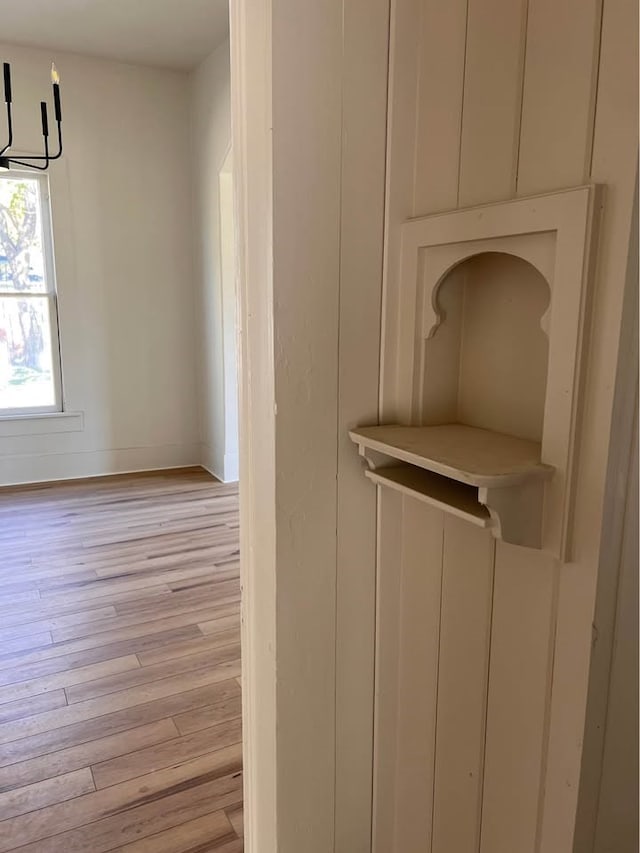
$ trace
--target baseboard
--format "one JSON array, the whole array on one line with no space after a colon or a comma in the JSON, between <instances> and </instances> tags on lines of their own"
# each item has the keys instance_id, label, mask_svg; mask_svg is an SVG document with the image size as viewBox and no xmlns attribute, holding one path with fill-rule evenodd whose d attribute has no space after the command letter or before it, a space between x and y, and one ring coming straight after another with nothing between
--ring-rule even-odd
<instances>
[{"instance_id":1,"label":"baseboard","mask_svg":"<svg viewBox=\"0 0 640 853\"><path fill-rule=\"evenodd\" d=\"M201 465L199 445L168 445L143 448L132 448L97 451L9 455L0 457L0 485L4 486L86 478L90 477L197 466Z\"/></svg>"}]
</instances>

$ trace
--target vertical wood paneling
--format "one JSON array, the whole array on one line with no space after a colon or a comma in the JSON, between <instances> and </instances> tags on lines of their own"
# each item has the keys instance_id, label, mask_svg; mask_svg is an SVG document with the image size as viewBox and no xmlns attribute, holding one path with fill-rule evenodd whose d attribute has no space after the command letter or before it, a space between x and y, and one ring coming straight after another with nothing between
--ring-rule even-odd
<instances>
[{"instance_id":1,"label":"vertical wood paneling","mask_svg":"<svg viewBox=\"0 0 640 853\"><path fill-rule=\"evenodd\" d=\"M441 583L442 569L442 514L417 501L380 487L378 549L375 747L373 852L380 853L427 850L431 837Z\"/></svg>"},{"instance_id":2,"label":"vertical wood paneling","mask_svg":"<svg viewBox=\"0 0 640 853\"><path fill-rule=\"evenodd\" d=\"M518 194L527 195L582 184L589 175L596 88L602 0L529 0L529 4L519 164L517 183Z\"/></svg>"},{"instance_id":3,"label":"vertical wood paneling","mask_svg":"<svg viewBox=\"0 0 640 853\"><path fill-rule=\"evenodd\" d=\"M403 497L401 493L378 487L377 577L376 596L375 712L374 723L373 845L373 853L387 853L394 850L395 804L395 791L397 760L398 667L399 645L401 573L403 543L402 534Z\"/></svg>"},{"instance_id":4,"label":"vertical wood paneling","mask_svg":"<svg viewBox=\"0 0 640 853\"><path fill-rule=\"evenodd\" d=\"M407 216L509 198L518 193L529 194L581 183L593 158L593 178L609 183L599 273L608 284L596 294L589 380L590 416L583 431L576 520L577 564L559 567L546 555L497 543L494 586L472 538L483 534L449 522L429 530L407 498L404 511L396 500L391 529L403 537L394 547L403 554L403 585L394 587L398 644L384 653L389 682L377 681L381 698L399 686L394 731L383 735L393 745L397 786L386 785L394 806L386 806L388 832L375 853L431 853L426 833L430 831L429 772L435 772L432 853L478 850L472 831L482 810L481 853L570 853L590 645L606 445L624 273L636 142L635 75L635 4L630 0L606 0L603 24L603 62L598 76L599 34L602 0L471 0L444 4L431 0L397 0L391 105L384 323L399 332L396 296L399 246L393 231ZM435 549L439 533L443 535L442 622L421 588L406 575L410 549ZM414 658L423 674L436 628L440 637L435 755L429 753L426 734L431 725L424 676L409 688L406 674ZM484 789L480 798L471 776L458 784L485 721L484 691L488 691ZM389 421L402 408L396 362L384 348L383 418ZM489 650L488 607L493 604L488 687L477 674ZM466 549L482 562L482 572L464 571ZM594 138L594 93L599 85Z\"/></svg>"},{"instance_id":5,"label":"vertical wood paneling","mask_svg":"<svg viewBox=\"0 0 640 853\"><path fill-rule=\"evenodd\" d=\"M509 198L515 193L517 152L520 122L522 86L527 9L527 0L469 0L468 10L460 171L459 203L461 207Z\"/></svg>"},{"instance_id":6,"label":"vertical wood paneling","mask_svg":"<svg viewBox=\"0 0 640 853\"><path fill-rule=\"evenodd\" d=\"M432 817L443 516L418 502L379 488L376 650L376 689L373 830L373 853L425 851L431 843ZM452 177L439 183L437 205L454 206L456 199L458 153L439 143L429 126L429 139L416 138L416 128L422 10L442 13L443 7L434 0L396 0L392 4L391 29L385 243L380 405L382 421L393 422L405 401L399 398L395 344L398 332L398 278L400 258L399 226L413 214L417 144L440 152L440 163L421 180L431 188L433 176L445 167ZM420 110L425 135L427 122L449 121L448 89L438 89L434 96L437 106L428 105L429 95L423 90ZM446 65L449 59L442 50L432 61ZM455 60L448 65L451 74L463 75ZM429 33L432 51L438 40L437 33ZM427 201L424 213L435 208ZM445 18L453 13L447 8Z\"/></svg>"},{"instance_id":7,"label":"vertical wood paneling","mask_svg":"<svg viewBox=\"0 0 640 853\"><path fill-rule=\"evenodd\" d=\"M620 441L620 423L611 423L617 359L630 360L629 348L618 346L627 275L633 276L631 286L637 289L637 276L628 262L630 230L632 226L638 150L638 4L633 0L608 0L604 3L591 179L606 185L605 208L601 228L585 397L585 411L577 476L575 521L576 563L563 567L559 599L557 655L555 659L548 763L545 787L540 852L550 853L570 847L573 840L580 763L589 756L583 754L584 704L592 652L591 635L597 570L608 573L607 552L600 553L602 513L608 509L604 503L604 486L609 447L605 438L613 426L612 441ZM578 822L574 851L582 853L582 848L584 825ZM587 804L585 814L593 813Z\"/></svg>"},{"instance_id":8,"label":"vertical wood paneling","mask_svg":"<svg viewBox=\"0 0 640 853\"><path fill-rule=\"evenodd\" d=\"M597 275L595 287L580 455L577 470L575 525L575 563L562 567L560 577L556 649L549 719L549 737L540 807L539 850L545 853L572 849L580 768L583 758L583 733L589 662L592 652L592 625L600 542L609 427L627 261L627 253L637 151L637 4L630 0L608 0L604 3L599 70L590 29L574 18L572 29L567 25L564 53L545 50L542 62L554 63L547 72L559 80L567 73L574 75L575 90L566 93L563 107L565 114L553 130L553 143L542 157L545 169L560 181L568 164L563 136L576 133L570 124L574 110L585 112L585 85L597 76L598 86L594 129L585 127L586 140L581 149L587 154L593 133L592 180L606 184L605 211L601 229ZM565 0L554 5L551 15L562 22L565 8L572 10L575 4ZM570 67L582 56L584 78L578 85L576 68L564 70L568 61ZM533 174L533 168L521 150L521 174ZM577 836L575 850L581 853L590 834ZM591 50L594 61L591 73L584 65ZM590 3L581 5L581 14L592 15ZM563 184L571 183L574 173L567 172ZM583 45L571 44L579 37Z\"/></svg>"},{"instance_id":9,"label":"vertical wood paneling","mask_svg":"<svg viewBox=\"0 0 640 853\"><path fill-rule=\"evenodd\" d=\"M386 198L384 242L383 307L381 321L381 376L380 401L381 417L387 422L397 421L400 404L397 383L397 362L394 344L398 333L399 313L399 301L397 287L400 265L400 226L412 213L416 138L415 134L419 59L419 28L422 0L393 0L390 27L388 129L387 150Z\"/></svg>"},{"instance_id":10,"label":"vertical wood paneling","mask_svg":"<svg viewBox=\"0 0 640 853\"><path fill-rule=\"evenodd\" d=\"M449 0L445 3L428 0L422 6L419 53L419 69L417 101L417 134L414 188L413 215L418 216L454 208L457 200L458 177L463 90L467 0Z\"/></svg>"},{"instance_id":11,"label":"vertical wood paneling","mask_svg":"<svg viewBox=\"0 0 640 853\"><path fill-rule=\"evenodd\" d=\"M469 710L464 722L476 730L487 720L483 794L475 800L473 812L457 819L470 833L481 824L481 853L526 853L533 850L540 769L535 766L543 736L550 624L550 584L540 586L540 578L530 576L531 552L495 543L495 576L489 572L476 581L475 619L485 618L487 599L493 597L493 627L478 639L475 661L491 659L489 679L475 689L475 719ZM515 194L527 17L527 0L469 0L468 10L458 203L460 207L509 198ZM528 616L533 618L524 634L519 611L527 608L518 579L521 575L538 605ZM522 703L512 686L529 664L534 668L524 689L526 700ZM451 837L443 837L441 850L455 849L456 829L453 817L450 822ZM450 678L457 679L464 663L453 658ZM470 850L478 850L478 840L468 833L466 840ZM523 739L534 731L538 740L523 748ZM445 551L456 546L448 534L445 540ZM458 591L459 603L464 600L463 590ZM510 812L511 801L520 805ZM525 662L525 669L520 670L518 660ZM538 706L529 700L538 695ZM526 707L525 720L519 713ZM512 559L520 562L514 568Z\"/></svg>"},{"instance_id":12,"label":"vertical wood paneling","mask_svg":"<svg viewBox=\"0 0 640 853\"><path fill-rule=\"evenodd\" d=\"M545 712L549 696L555 593L557 568L552 558L500 542L496 549L494 600L490 667L481 845L481 853L534 853L545 730Z\"/></svg>"},{"instance_id":13,"label":"vertical wood paneling","mask_svg":"<svg viewBox=\"0 0 640 853\"><path fill-rule=\"evenodd\" d=\"M339 360L339 436L338 459L336 719L336 853L371 853L371 808L375 618L376 514L376 489L364 478L362 465L348 436L348 429L358 424L376 422L378 410L383 215L384 210L389 0L356 0L344 6L344 40L350 46L344 57L343 84L341 280L339 346L344 357ZM355 611L362 615L357 622L352 618Z\"/></svg>"},{"instance_id":14,"label":"vertical wood paneling","mask_svg":"<svg viewBox=\"0 0 640 853\"><path fill-rule=\"evenodd\" d=\"M387 489L379 488L378 570L377 595L375 751L373 853L389 853L393 851L419 851L427 848L431 835L439 631L442 564L442 514L417 501Z\"/></svg>"},{"instance_id":15,"label":"vertical wood paneling","mask_svg":"<svg viewBox=\"0 0 640 853\"><path fill-rule=\"evenodd\" d=\"M556 608L552 564L544 555L511 549L499 543L497 551L489 706L489 724L483 822L483 851L494 853L511 850L536 851L540 842L538 825L543 807L542 794L547 772L548 739L550 728L550 681L553 671L551 654L556 630ZM529 0L525 71L518 171L518 192L523 195L579 184L585 179L590 157L600 18L600 0L577 4L572 0L551 3L546 0ZM558 784L565 788L566 772L557 770ZM527 606L527 619L512 619ZM529 602L522 600L522 590L528 590ZM588 631L583 631L586 643L589 639ZM548 850L565 850L561 845Z\"/></svg>"},{"instance_id":16,"label":"vertical wood paneling","mask_svg":"<svg viewBox=\"0 0 640 853\"><path fill-rule=\"evenodd\" d=\"M403 499L402 554L402 583L399 625L400 629L399 657L396 663L398 670L397 780L395 795L396 824L393 851L419 851L427 849L431 838L435 747L442 566L442 514L418 501L408 497Z\"/></svg>"},{"instance_id":17,"label":"vertical wood paneling","mask_svg":"<svg viewBox=\"0 0 640 853\"><path fill-rule=\"evenodd\" d=\"M488 660L491 619L495 541L490 533L449 516L445 520L440 638L433 832L432 853L477 853L479 846L485 736Z\"/></svg>"}]
</instances>

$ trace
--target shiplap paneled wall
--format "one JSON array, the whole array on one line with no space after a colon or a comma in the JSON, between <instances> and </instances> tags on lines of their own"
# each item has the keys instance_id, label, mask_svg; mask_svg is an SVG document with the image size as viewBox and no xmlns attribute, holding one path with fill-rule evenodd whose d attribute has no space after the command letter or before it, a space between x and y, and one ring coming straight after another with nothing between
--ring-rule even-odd
<instances>
[{"instance_id":1,"label":"shiplap paneled wall","mask_svg":"<svg viewBox=\"0 0 640 853\"><path fill-rule=\"evenodd\" d=\"M590 839L596 838L592 853L605 853L613 848L618 853L636 853L640 846L638 818L638 606L638 365L638 240L638 200L637 187L630 233L629 256L619 351L626 354L619 362L612 421L617 425L618 438L610 453L605 506L609 521L603 534L595 616L598 633L592 656L578 810L574 848L576 852L588 845Z\"/></svg>"},{"instance_id":2,"label":"shiplap paneled wall","mask_svg":"<svg viewBox=\"0 0 640 853\"><path fill-rule=\"evenodd\" d=\"M382 421L409 420L386 341L398 322L397 292L400 223L412 216L570 187L594 180L607 186L589 338L575 514L575 562L561 566L547 555L495 542L489 535L410 499L379 490L376 753L374 789L374 851L380 853L569 853L573 849L609 434L637 155L636 49L637 9L633 0L396 0L392 7L381 401Z\"/></svg>"}]
</instances>

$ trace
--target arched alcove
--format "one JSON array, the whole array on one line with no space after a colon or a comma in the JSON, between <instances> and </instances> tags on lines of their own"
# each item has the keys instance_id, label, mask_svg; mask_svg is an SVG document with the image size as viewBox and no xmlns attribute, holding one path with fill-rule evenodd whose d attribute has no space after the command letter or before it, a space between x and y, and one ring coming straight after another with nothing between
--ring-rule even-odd
<instances>
[{"instance_id":1,"label":"arched alcove","mask_svg":"<svg viewBox=\"0 0 640 853\"><path fill-rule=\"evenodd\" d=\"M483 252L460 262L443 277L435 293L436 309L440 320L431 337L424 341L419 394L422 424L460 423L492 430L535 441L541 441L547 380L549 341L540 324L550 305L551 291L543 275L530 263L514 255L501 252Z\"/></svg>"}]
</instances>

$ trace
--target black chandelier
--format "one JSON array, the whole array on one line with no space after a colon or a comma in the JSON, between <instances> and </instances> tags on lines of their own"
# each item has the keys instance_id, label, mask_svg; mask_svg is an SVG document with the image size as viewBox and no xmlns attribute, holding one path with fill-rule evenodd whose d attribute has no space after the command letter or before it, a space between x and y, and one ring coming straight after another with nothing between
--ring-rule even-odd
<instances>
[{"instance_id":1,"label":"black chandelier","mask_svg":"<svg viewBox=\"0 0 640 853\"><path fill-rule=\"evenodd\" d=\"M56 154L50 154L49 147L49 128L47 102L41 102L42 133L44 140L44 156L18 155L14 157L9 153L13 145L12 91L11 78L11 68L9 63L4 63L4 95L7 113L8 137L8 142L0 151L0 171L8 171L13 164L43 171L47 170L50 162L59 159L62 155L62 118L59 75L54 64L52 64L51 77L52 82L55 120L57 124L58 142L58 150Z\"/></svg>"}]
</instances>

